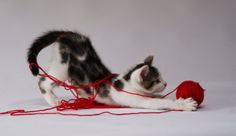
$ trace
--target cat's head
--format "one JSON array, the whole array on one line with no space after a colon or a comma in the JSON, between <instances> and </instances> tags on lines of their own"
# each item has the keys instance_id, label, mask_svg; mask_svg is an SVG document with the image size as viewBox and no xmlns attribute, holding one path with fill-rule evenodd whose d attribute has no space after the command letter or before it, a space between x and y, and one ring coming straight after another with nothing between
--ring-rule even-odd
<instances>
[{"instance_id":1,"label":"cat's head","mask_svg":"<svg viewBox=\"0 0 236 136\"><path fill-rule=\"evenodd\" d=\"M152 65L153 61L153 56L147 56L149 57L145 58L143 62L137 65L124 76L124 79L128 80L135 89L136 90L141 93L144 94L151 96L155 96L157 95L165 89L167 85L166 81L164 81L158 69Z\"/></svg>"}]
</instances>

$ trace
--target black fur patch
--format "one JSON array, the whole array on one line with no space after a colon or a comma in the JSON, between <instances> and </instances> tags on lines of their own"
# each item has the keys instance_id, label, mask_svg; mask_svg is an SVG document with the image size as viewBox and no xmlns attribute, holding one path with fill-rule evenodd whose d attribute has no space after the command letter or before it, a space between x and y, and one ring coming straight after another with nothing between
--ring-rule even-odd
<instances>
[{"instance_id":1,"label":"black fur patch","mask_svg":"<svg viewBox=\"0 0 236 136\"><path fill-rule=\"evenodd\" d=\"M82 83L85 79L85 73L82 68L78 66L79 67L71 66L73 65L69 66L68 73L69 71L69 76L70 76L72 80L74 80L78 83Z\"/></svg>"},{"instance_id":2,"label":"black fur patch","mask_svg":"<svg viewBox=\"0 0 236 136\"><path fill-rule=\"evenodd\" d=\"M129 71L127 74L125 74L123 78L127 81L131 80L130 79L131 74L136 70L140 68L146 64L141 63L143 64L139 64L135 66L135 67L130 70Z\"/></svg>"},{"instance_id":3,"label":"black fur patch","mask_svg":"<svg viewBox=\"0 0 236 136\"><path fill-rule=\"evenodd\" d=\"M83 90L89 95L93 94L92 93L91 89L89 88L84 88Z\"/></svg>"},{"instance_id":4,"label":"black fur patch","mask_svg":"<svg viewBox=\"0 0 236 136\"><path fill-rule=\"evenodd\" d=\"M122 81L120 80L116 80L114 83L114 85L116 88L123 89L124 85Z\"/></svg>"},{"instance_id":5,"label":"black fur patch","mask_svg":"<svg viewBox=\"0 0 236 136\"><path fill-rule=\"evenodd\" d=\"M62 65L64 63L67 63L69 56L69 54L65 52L64 52L62 53L61 54L61 59L62 57L61 61Z\"/></svg>"}]
</instances>

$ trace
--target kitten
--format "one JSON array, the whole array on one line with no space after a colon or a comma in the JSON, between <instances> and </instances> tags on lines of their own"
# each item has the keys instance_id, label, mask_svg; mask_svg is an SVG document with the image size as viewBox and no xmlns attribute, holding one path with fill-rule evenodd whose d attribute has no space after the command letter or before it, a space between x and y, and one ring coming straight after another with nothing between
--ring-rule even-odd
<instances>
[{"instance_id":1,"label":"kitten","mask_svg":"<svg viewBox=\"0 0 236 136\"><path fill-rule=\"evenodd\" d=\"M103 64L92 45L92 44L89 38L79 33L67 31L50 31L35 40L28 51L28 64L34 63L37 64L37 56L42 49L50 45L54 48L53 58L48 73L53 76L62 81L71 80L74 85L87 85L105 77L111 74L110 70ZM137 65L127 72L116 76L108 80L117 88L131 92L156 97L158 98L147 98L122 92L104 83L100 85L100 90L96 99L97 102L111 105L119 105L137 108L158 109L163 109L184 110L191 111L196 110L197 104L192 98L174 100L158 97L160 92L164 90L167 84L163 79L157 68L152 65L153 60L153 56L148 56L143 62ZM53 89L57 86L50 79L42 77L39 80L38 84L41 92L47 102L52 106L60 105L60 101L57 96L53 93ZM80 95L85 98L91 96L92 92L91 88L81 90ZM36 76L39 74L39 70L37 66L32 65L32 74Z\"/></svg>"}]
</instances>

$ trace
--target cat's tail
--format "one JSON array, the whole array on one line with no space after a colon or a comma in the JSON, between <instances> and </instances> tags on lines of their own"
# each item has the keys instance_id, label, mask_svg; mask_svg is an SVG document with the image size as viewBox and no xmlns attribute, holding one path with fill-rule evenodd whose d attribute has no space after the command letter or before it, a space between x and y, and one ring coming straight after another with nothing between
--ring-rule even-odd
<instances>
[{"instance_id":1,"label":"cat's tail","mask_svg":"<svg viewBox=\"0 0 236 136\"><path fill-rule=\"evenodd\" d=\"M41 36L36 39L32 44L28 51L27 58L29 64L36 64L36 65L31 65L31 70L32 74L36 76L37 75L39 74L39 70L37 66L36 67L37 64L37 57L40 51L44 48L50 45L58 40L59 40L60 37L66 34L70 33L70 34L74 32L60 31L50 31Z\"/></svg>"}]
</instances>

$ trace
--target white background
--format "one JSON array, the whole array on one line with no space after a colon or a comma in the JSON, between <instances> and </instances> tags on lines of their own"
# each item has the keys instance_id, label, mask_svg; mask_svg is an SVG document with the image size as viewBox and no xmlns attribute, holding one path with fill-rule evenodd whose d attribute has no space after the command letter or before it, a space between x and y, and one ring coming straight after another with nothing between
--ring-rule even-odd
<instances>
[{"instance_id":1,"label":"white background","mask_svg":"<svg viewBox=\"0 0 236 136\"><path fill-rule=\"evenodd\" d=\"M47 30L57 29L64 30L74 30L82 32L90 37L96 50L100 55L105 64L113 71L119 73L124 72L135 64L139 63L147 56L151 54L155 56L155 64L159 69L168 83L168 87L166 92L171 90L184 80L190 79L198 81L206 90L206 97L202 108L196 112L176 113L168 113L160 115L149 115L117 117L106 115L98 117L72 117L50 116L16 117L0 116L0 135L60 135L134 135L211 135L231 135L235 134L236 118L235 114L236 106L236 60L236 1L232 0L155 0L130 0L126 1L118 0L76 0L63 0L38 1L24 0L18 1L16 0L2 1L0 3L0 60L1 64L0 73L0 111L19 108L32 109L47 107L46 103L41 96L37 86L37 79L31 76L26 61L26 55L27 49L35 38ZM39 59L43 66L47 66L47 61L49 57L50 49L41 52Z\"/></svg>"}]
</instances>

